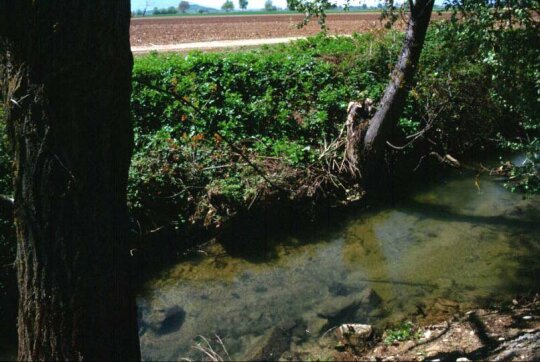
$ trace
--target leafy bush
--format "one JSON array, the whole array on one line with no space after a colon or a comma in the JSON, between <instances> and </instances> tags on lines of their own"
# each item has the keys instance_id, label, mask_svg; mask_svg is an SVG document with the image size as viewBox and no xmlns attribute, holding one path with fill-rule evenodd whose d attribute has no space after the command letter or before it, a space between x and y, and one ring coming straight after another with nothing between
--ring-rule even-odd
<instances>
[{"instance_id":1,"label":"leafy bush","mask_svg":"<svg viewBox=\"0 0 540 362\"><path fill-rule=\"evenodd\" d=\"M212 134L217 130L224 136L236 141L256 137L267 137L273 139L287 138L308 145L321 143L336 133L343 121L348 101L362 97L380 97L389 68L379 66L382 60L391 65L396 54L389 50L389 44L374 35L366 35L353 38L326 39L321 37L299 42L290 48L280 47L251 52L222 54L193 53L184 57L177 55L153 55L139 59L135 64L134 75L133 112L138 135L154 132L164 125L173 127L173 132L178 135L185 133L190 137L200 134ZM361 53L371 43L371 56Z\"/></svg>"},{"instance_id":2,"label":"leafy bush","mask_svg":"<svg viewBox=\"0 0 540 362\"><path fill-rule=\"evenodd\" d=\"M503 185L513 192L519 192L529 194L535 194L540 193L540 139L535 139L525 144L506 141L506 147L514 151L519 152L523 155L523 159L518 164L507 161L503 162L501 159L501 166L495 171L500 175L504 176L508 179Z\"/></svg>"},{"instance_id":3,"label":"leafy bush","mask_svg":"<svg viewBox=\"0 0 540 362\"><path fill-rule=\"evenodd\" d=\"M462 47L456 47L455 51L450 53L446 61L455 63L457 59L465 60L473 64L478 63L484 68L484 72L490 76L492 82L489 93L498 106L519 120L521 125L538 127L538 115L540 111L540 70L538 66L540 62L540 51L533 44L540 42L539 23L530 18L533 14L519 9L519 7L495 11L486 7L481 6L474 9L472 14L459 20L455 18L446 26L438 27L444 45L464 44ZM499 26L500 22L504 22L505 26Z\"/></svg>"},{"instance_id":4,"label":"leafy bush","mask_svg":"<svg viewBox=\"0 0 540 362\"><path fill-rule=\"evenodd\" d=\"M450 22L436 26L434 32L440 40L439 46L449 48L453 51L443 50L438 57L446 70L456 66L462 69L476 69L477 76L463 81L464 85L459 92L447 92L458 96L458 100L464 96L475 99L467 103L473 107L468 107L466 112L461 111L456 115L467 122L455 136L478 135L471 142L484 146L488 140L500 149L513 153L519 152L525 155L525 162L518 166L505 161L501 167L508 179L505 185L509 190L535 194L540 191L539 181L540 123L538 118L540 114L540 50L531 44L540 44L540 23L535 12L525 9L538 7L538 2L525 0L518 6L505 6L503 2L493 7L487 7L480 2L470 2L464 3L460 13L454 13ZM446 109L454 110L464 103L459 101ZM439 87L451 89L456 82L449 82ZM476 114L472 121L468 119L470 114ZM443 134L451 135L447 127ZM443 118L442 124L451 124ZM456 101L455 97L449 100Z\"/></svg>"},{"instance_id":5,"label":"leafy bush","mask_svg":"<svg viewBox=\"0 0 540 362\"><path fill-rule=\"evenodd\" d=\"M266 47L253 51L220 54L195 52L185 56L172 54L162 55L153 54L137 59L134 67L132 106L136 137L136 151L131 172L130 197L136 216L155 228L170 221L178 227L202 218L211 223L248 206L257 194L257 188L268 186L266 181L240 154L270 174L276 184L283 178L303 177L299 172L318 162L321 150L340 133L345 119L348 101L369 98L380 100L401 47L402 33L390 31L335 38L319 36L286 45ZM517 29L497 34L497 53L492 51L494 45L458 22L442 23L433 24L428 34L418 75L418 83L412 90L396 135L411 135L429 126L424 138L429 148L454 155L477 152L517 137L534 139L537 130L538 90L537 51L528 45L537 35Z\"/></svg>"},{"instance_id":6,"label":"leafy bush","mask_svg":"<svg viewBox=\"0 0 540 362\"><path fill-rule=\"evenodd\" d=\"M381 96L388 72L400 48L393 43L399 36L384 34L367 34L353 37L332 39L316 37L286 46L268 47L256 51L221 54L192 53L186 56L154 54L138 59L134 66L132 105L136 139L136 152L131 170L129 194L135 218L148 228L153 229L169 223L178 227L204 219L205 224L216 222L250 205L257 194L257 189L266 187L268 181L253 166L272 173L277 183L297 172L288 167L300 169L316 161L321 147L337 136L344 122L348 102L353 99ZM240 155L247 155L249 162Z\"/></svg>"},{"instance_id":7,"label":"leafy bush","mask_svg":"<svg viewBox=\"0 0 540 362\"><path fill-rule=\"evenodd\" d=\"M394 328L385 331L384 336L384 343L388 345L392 344L395 342L400 342L414 339L418 339L421 337L421 333L414 325L411 321L407 321L402 323Z\"/></svg>"}]
</instances>

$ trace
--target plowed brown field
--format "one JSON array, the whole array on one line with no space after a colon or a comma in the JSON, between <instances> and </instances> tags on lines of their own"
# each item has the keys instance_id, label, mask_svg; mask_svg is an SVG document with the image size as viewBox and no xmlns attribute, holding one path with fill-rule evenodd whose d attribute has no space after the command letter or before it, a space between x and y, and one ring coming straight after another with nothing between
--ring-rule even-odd
<instances>
[{"instance_id":1,"label":"plowed brown field","mask_svg":"<svg viewBox=\"0 0 540 362\"><path fill-rule=\"evenodd\" d=\"M131 46L173 44L222 40L275 38L284 37L298 37L316 34L320 29L315 21L302 29L297 29L295 25L302 21L302 15L277 14L272 15L206 16L152 18L133 18L131 24ZM374 29L380 29L383 25L379 20L379 13L347 13L343 14L329 14L327 20L330 35L344 35L356 32L364 32ZM434 13L434 18L438 17Z\"/></svg>"}]
</instances>

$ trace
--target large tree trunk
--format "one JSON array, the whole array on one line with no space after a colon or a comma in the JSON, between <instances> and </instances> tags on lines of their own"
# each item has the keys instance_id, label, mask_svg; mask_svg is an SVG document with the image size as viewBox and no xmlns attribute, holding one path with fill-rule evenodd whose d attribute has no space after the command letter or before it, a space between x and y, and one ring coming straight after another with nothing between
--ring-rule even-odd
<instances>
[{"instance_id":1,"label":"large tree trunk","mask_svg":"<svg viewBox=\"0 0 540 362\"><path fill-rule=\"evenodd\" d=\"M385 149L386 143L391 137L392 132L398 122L403 110L408 93L414 84L414 80L433 8L434 0L417 0L412 6L406 32L402 51L392 75L391 80L386 89L377 111L369 123L368 129L363 139L362 152L363 169L365 178L373 177L381 169L380 164ZM371 181L378 182L372 179Z\"/></svg>"},{"instance_id":2,"label":"large tree trunk","mask_svg":"<svg viewBox=\"0 0 540 362\"><path fill-rule=\"evenodd\" d=\"M132 60L129 41L130 0L0 0L0 34L5 46L3 52L8 74L3 80L3 91L7 107L8 126L15 155L15 219L18 239L17 256L18 283L20 292L18 326L19 360L140 360L135 298L130 285L127 228L126 186L133 141L129 107Z\"/></svg>"}]
</instances>

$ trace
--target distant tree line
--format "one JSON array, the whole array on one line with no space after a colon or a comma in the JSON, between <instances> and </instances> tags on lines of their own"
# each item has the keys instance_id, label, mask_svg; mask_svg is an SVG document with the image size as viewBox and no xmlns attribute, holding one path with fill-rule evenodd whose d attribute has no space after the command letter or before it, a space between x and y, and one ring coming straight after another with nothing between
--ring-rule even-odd
<instances>
[{"instance_id":1,"label":"distant tree line","mask_svg":"<svg viewBox=\"0 0 540 362\"><path fill-rule=\"evenodd\" d=\"M172 6L171 6L167 8L161 8L161 9L156 7L152 10L152 14L155 15L169 15L176 14L178 13L178 9L176 7Z\"/></svg>"},{"instance_id":2,"label":"distant tree line","mask_svg":"<svg viewBox=\"0 0 540 362\"><path fill-rule=\"evenodd\" d=\"M234 9L234 5L232 1L233 0L226 0L222 6L221 9L227 12L235 10Z\"/></svg>"},{"instance_id":3,"label":"distant tree line","mask_svg":"<svg viewBox=\"0 0 540 362\"><path fill-rule=\"evenodd\" d=\"M171 6L167 8L159 8L155 7L151 10L151 14L154 15L172 15L177 14L180 10L180 12L185 13L186 11L189 7L189 3L186 1L182 1L178 7L178 8ZM149 13L145 10L137 9L136 11L132 12L132 16L144 16Z\"/></svg>"},{"instance_id":4,"label":"distant tree line","mask_svg":"<svg viewBox=\"0 0 540 362\"><path fill-rule=\"evenodd\" d=\"M190 5L188 1L181 1L179 4L178 9L179 9L181 13L186 13L186 12L190 7Z\"/></svg>"},{"instance_id":5,"label":"distant tree line","mask_svg":"<svg viewBox=\"0 0 540 362\"><path fill-rule=\"evenodd\" d=\"M170 6L172 7L166 8L164 8L160 9L156 7L152 10L152 14L155 15L168 15L177 14L178 12L177 8ZM140 9L135 10L137 11L131 13L134 16L145 16L148 12L145 11Z\"/></svg>"},{"instance_id":6,"label":"distant tree line","mask_svg":"<svg viewBox=\"0 0 540 362\"><path fill-rule=\"evenodd\" d=\"M272 0L266 0L265 5L265 10L268 11L276 11L277 9L275 5L274 6Z\"/></svg>"}]
</instances>

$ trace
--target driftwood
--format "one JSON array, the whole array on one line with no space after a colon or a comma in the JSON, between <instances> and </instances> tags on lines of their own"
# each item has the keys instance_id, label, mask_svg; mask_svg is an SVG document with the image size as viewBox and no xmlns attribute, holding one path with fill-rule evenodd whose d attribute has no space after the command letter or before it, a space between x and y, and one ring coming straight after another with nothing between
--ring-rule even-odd
<instances>
[{"instance_id":1,"label":"driftwood","mask_svg":"<svg viewBox=\"0 0 540 362\"><path fill-rule=\"evenodd\" d=\"M353 175L361 175L359 170L360 152L363 144L363 140L369 125L369 118L371 117L373 109L373 101L368 98L362 102L350 102L348 106L348 113L345 125L347 133L346 137L345 154L344 158L347 162L349 170Z\"/></svg>"},{"instance_id":2,"label":"driftwood","mask_svg":"<svg viewBox=\"0 0 540 362\"><path fill-rule=\"evenodd\" d=\"M447 153L445 156L442 156L436 152L432 152L428 155L436 157L440 163L444 163L457 168L461 167L461 165L459 161Z\"/></svg>"}]
</instances>

